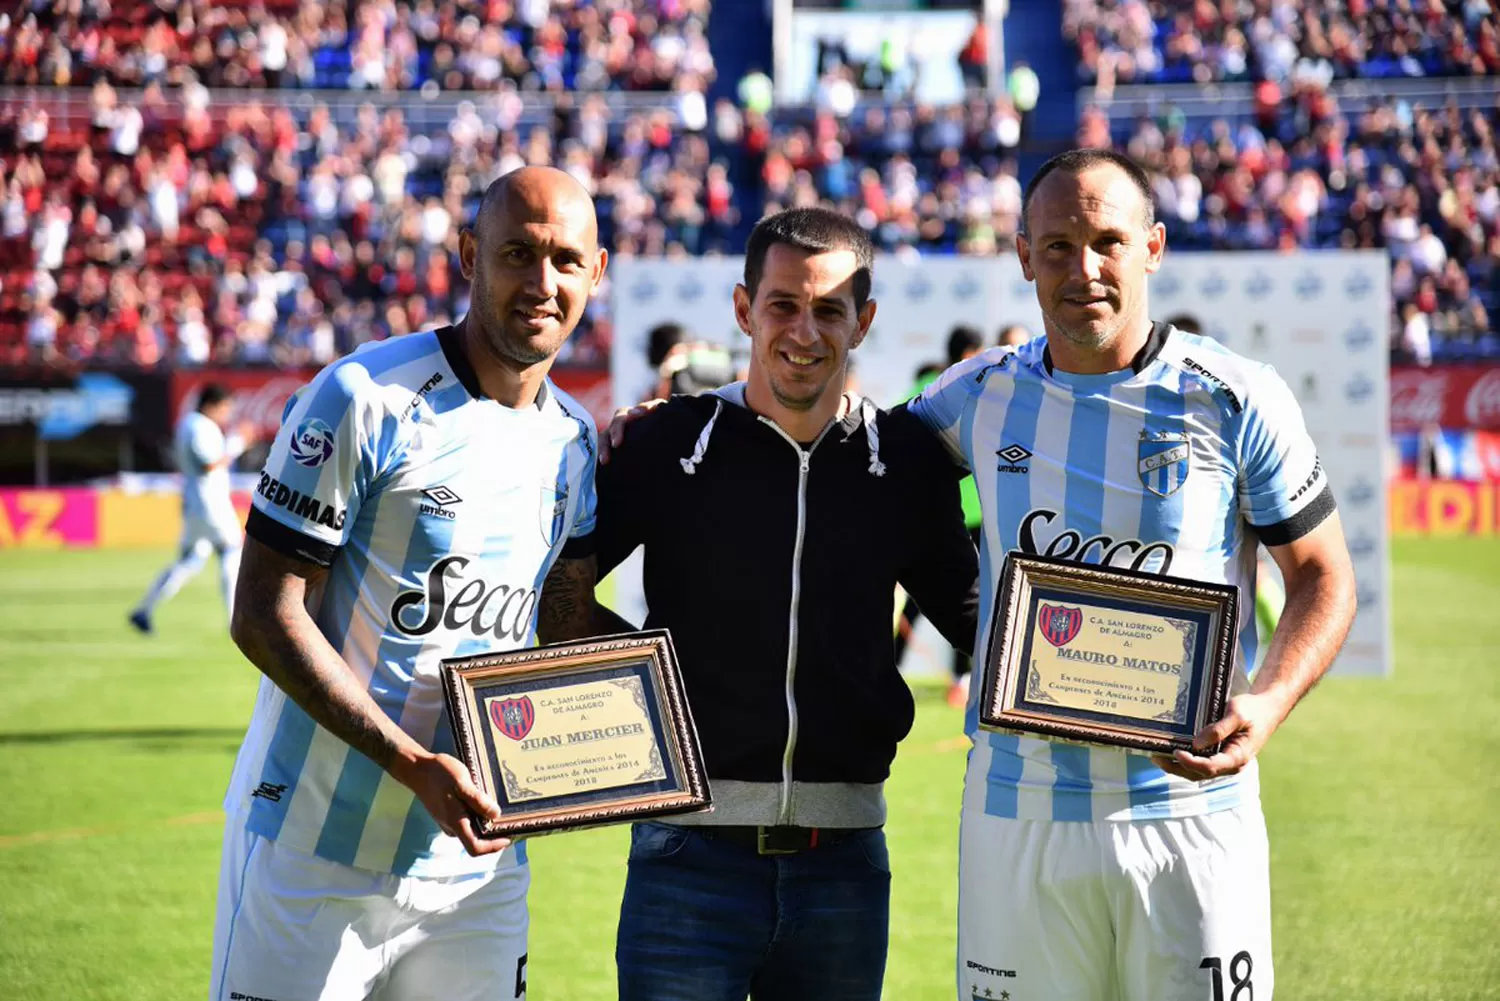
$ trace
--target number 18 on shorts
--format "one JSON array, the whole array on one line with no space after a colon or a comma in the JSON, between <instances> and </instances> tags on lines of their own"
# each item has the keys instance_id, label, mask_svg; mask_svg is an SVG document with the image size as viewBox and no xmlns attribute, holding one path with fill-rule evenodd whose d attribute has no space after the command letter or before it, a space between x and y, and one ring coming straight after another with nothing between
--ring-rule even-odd
<instances>
[{"instance_id":1,"label":"number 18 on shorts","mask_svg":"<svg viewBox=\"0 0 1500 1001\"><path fill-rule=\"evenodd\" d=\"M957 997L963 1001L1268 1001L1272 995L1268 850L1263 818L1257 801L1233 809L1159 821L1103 822L1055 822L992 817L971 809L964 814L961 838Z\"/></svg>"}]
</instances>

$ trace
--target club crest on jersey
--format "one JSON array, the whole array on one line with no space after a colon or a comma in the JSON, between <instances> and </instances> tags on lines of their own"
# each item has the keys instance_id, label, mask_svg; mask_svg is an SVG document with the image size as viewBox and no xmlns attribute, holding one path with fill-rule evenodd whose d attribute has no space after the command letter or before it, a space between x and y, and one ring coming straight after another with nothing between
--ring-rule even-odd
<instances>
[{"instance_id":1,"label":"club crest on jersey","mask_svg":"<svg viewBox=\"0 0 1500 1001\"><path fill-rule=\"evenodd\" d=\"M544 542L550 548L555 545L563 530L569 493L550 487L542 487L540 503L538 511L540 531Z\"/></svg>"},{"instance_id":2,"label":"club crest on jersey","mask_svg":"<svg viewBox=\"0 0 1500 1001\"><path fill-rule=\"evenodd\" d=\"M489 703L489 714L494 725L501 734L515 741L520 741L531 731L535 718L535 709L528 695L517 698L494 700Z\"/></svg>"},{"instance_id":3,"label":"club crest on jersey","mask_svg":"<svg viewBox=\"0 0 1500 1001\"><path fill-rule=\"evenodd\" d=\"M1054 606L1043 603L1038 610L1038 622L1043 636L1054 646L1061 648L1075 638L1081 627L1082 613L1080 608L1064 606Z\"/></svg>"},{"instance_id":4,"label":"club crest on jersey","mask_svg":"<svg viewBox=\"0 0 1500 1001\"><path fill-rule=\"evenodd\" d=\"M1186 432L1156 432L1142 431L1138 446L1138 474L1141 482L1147 490L1162 497L1170 496L1182 486L1190 472L1190 435Z\"/></svg>"},{"instance_id":5,"label":"club crest on jersey","mask_svg":"<svg viewBox=\"0 0 1500 1001\"><path fill-rule=\"evenodd\" d=\"M289 450L292 458L300 465L310 468L316 468L331 458L334 450L334 434L327 424L317 419L307 419L299 424L291 440Z\"/></svg>"}]
</instances>

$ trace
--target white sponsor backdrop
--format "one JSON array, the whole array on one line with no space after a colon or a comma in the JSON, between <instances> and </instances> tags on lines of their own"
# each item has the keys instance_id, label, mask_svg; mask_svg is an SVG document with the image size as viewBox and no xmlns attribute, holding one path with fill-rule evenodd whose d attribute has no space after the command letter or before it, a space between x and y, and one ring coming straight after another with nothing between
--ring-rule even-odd
<instances>
[{"instance_id":1,"label":"white sponsor backdrop","mask_svg":"<svg viewBox=\"0 0 1500 1001\"><path fill-rule=\"evenodd\" d=\"M1232 350L1275 366L1297 396L1338 501L1358 581L1360 612L1335 670L1345 674L1385 675L1391 668L1386 478L1388 427L1388 261L1379 252L1169 254L1161 272L1150 281L1151 316L1162 321L1187 312ZM920 365L942 361L947 333L958 322L974 324L992 340L1002 325L1019 322L1040 333L1041 313L1013 255L990 259L944 257L917 261L884 256L877 261L874 294L879 306L871 334L854 355L857 388L885 407L904 399ZM749 343L733 321L731 293L743 270L741 257L684 261L622 260L614 264L614 337L611 379L617 405L639 399L653 381L645 356L646 335L652 326L669 320L684 324L698 337L723 343L743 359ZM616 576L620 610L638 621L645 614L637 576L627 565ZM924 632L923 648L942 643L933 632Z\"/></svg>"}]
</instances>

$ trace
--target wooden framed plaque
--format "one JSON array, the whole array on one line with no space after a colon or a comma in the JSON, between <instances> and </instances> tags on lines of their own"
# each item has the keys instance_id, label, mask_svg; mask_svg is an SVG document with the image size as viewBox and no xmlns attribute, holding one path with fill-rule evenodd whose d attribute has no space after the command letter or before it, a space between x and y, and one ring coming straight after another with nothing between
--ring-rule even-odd
<instances>
[{"instance_id":1,"label":"wooden framed plaque","mask_svg":"<svg viewBox=\"0 0 1500 1001\"><path fill-rule=\"evenodd\" d=\"M1238 590L1234 585L1209 583L1011 552L1003 565L984 670L979 723L982 728L1168 754L1178 749L1191 750L1193 734L1223 716L1235 663Z\"/></svg>"},{"instance_id":2,"label":"wooden framed plaque","mask_svg":"<svg viewBox=\"0 0 1500 1001\"><path fill-rule=\"evenodd\" d=\"M656 630L441 661L441 670L458 756L469 766L475 782L498 802L503 817L480 832L487 837L518 837L704 810L712 805L700 749L669 633Z\"/></svg>"}]
</instances>

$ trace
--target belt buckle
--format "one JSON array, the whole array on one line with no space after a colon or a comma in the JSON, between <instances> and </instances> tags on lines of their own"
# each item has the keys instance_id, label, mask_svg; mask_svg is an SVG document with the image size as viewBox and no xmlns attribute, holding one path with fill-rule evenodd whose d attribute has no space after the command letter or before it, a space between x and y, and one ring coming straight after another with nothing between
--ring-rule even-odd
<instances>
[{"instance_id":1,"label":"belt buckle","mask_svg":"<svg viewBox=\"0 0 1500 1001\"><path fill-rule=\"evenodd\" d=\"M761 856L774 855L788 855L795 854L801 849L795 848L780 848L768 845L768 833L773 832L778 828L773 827L759 826L757 830L757 851Z\"/></svg>"}]
</instances>

